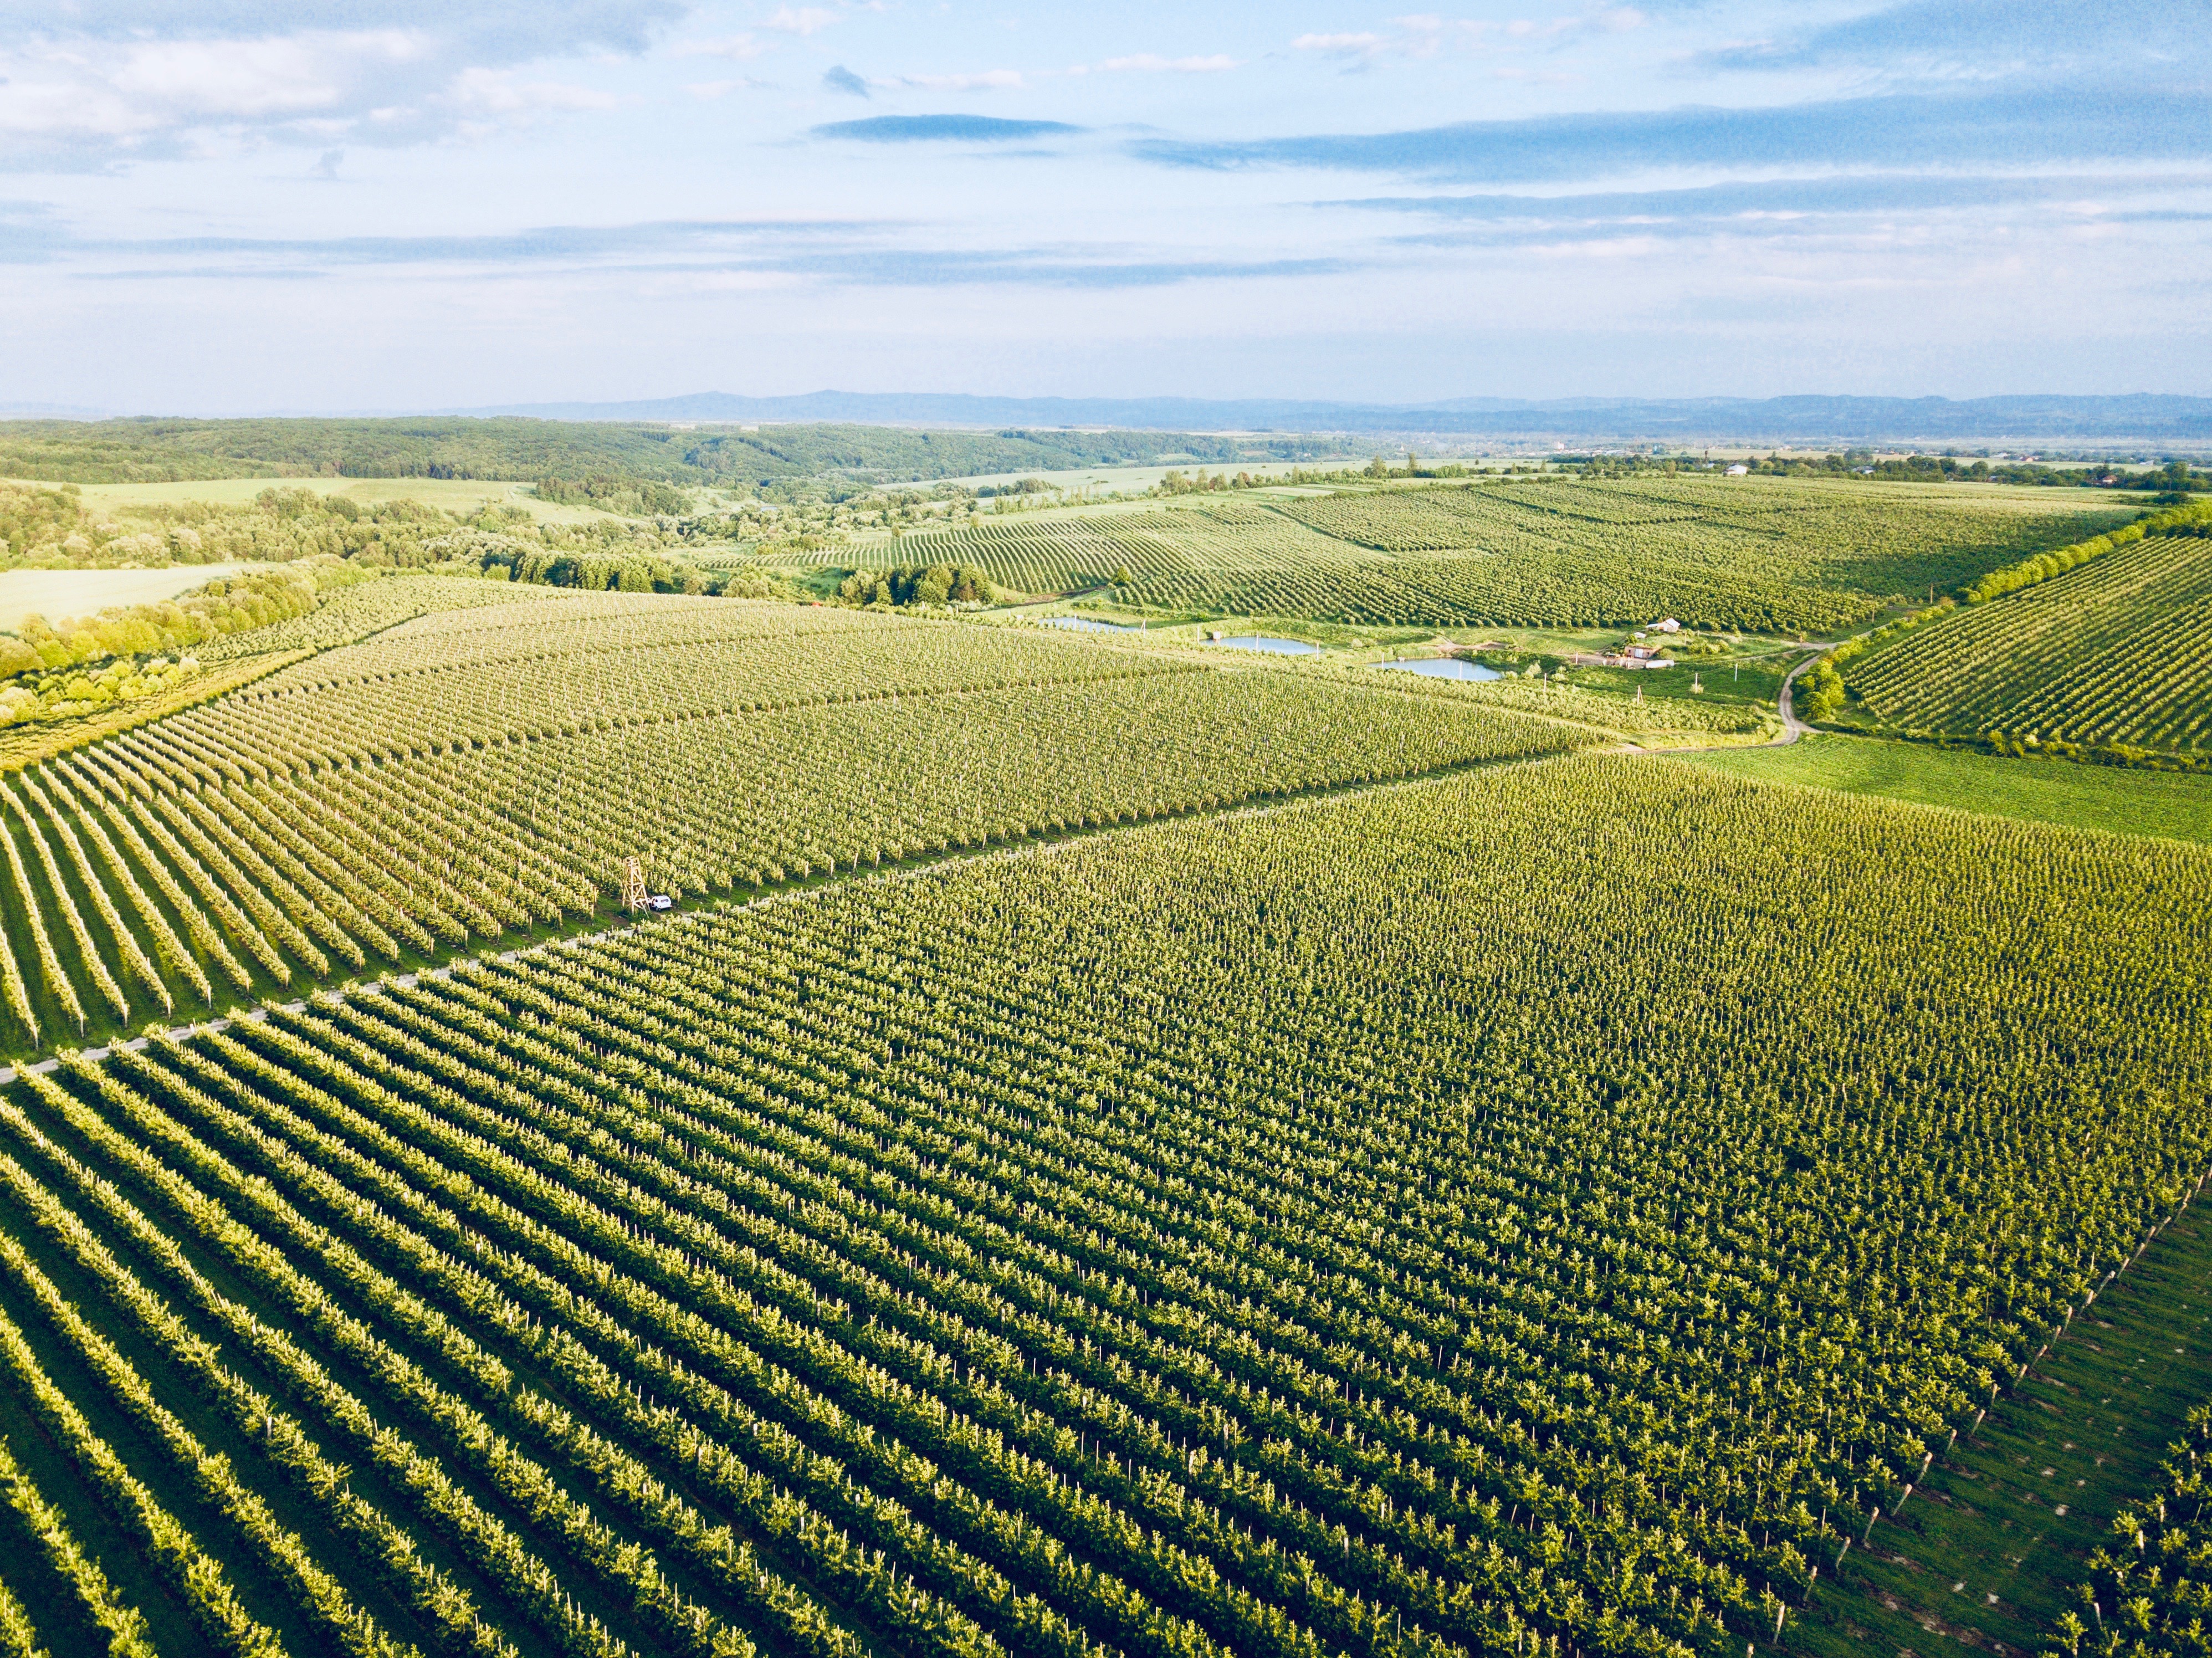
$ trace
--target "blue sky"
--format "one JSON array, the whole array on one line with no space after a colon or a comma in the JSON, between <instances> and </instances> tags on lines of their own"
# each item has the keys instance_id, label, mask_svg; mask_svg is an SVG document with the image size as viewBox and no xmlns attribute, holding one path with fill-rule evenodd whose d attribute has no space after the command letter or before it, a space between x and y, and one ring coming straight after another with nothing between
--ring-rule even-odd
<instances>
[{"instance_id":1,"label":"blue sky","mask_svg":"<svg viewBox=\"0 0 2212 1658\"><path fill-rule=\"evenodd\" d=\"M1589 5L1503 0L1423 13L1348 0L1087 6L900 0L762 4L662 0L0 0L0 406L160 412L334 411L823 389L1071 395L1288 396L1395 402L1450 398L2212 390L2212 33L2191 8L2126 0Z\"/></svg>"}]
</instances>

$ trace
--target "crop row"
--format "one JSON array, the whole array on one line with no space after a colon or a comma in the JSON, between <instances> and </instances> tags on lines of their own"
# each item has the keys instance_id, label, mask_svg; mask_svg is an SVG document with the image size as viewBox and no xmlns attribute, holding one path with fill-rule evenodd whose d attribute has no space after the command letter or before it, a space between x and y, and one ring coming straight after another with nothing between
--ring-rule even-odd
<instances>
[{"instance_id":1,"label":"crop row","mask_svg":"<svg viewBox=\"0 0 2212 1658\"><path fill-rule=\"evenodd\" d=\"M479 580L403 572L381 575L374 580L341 589L306 615L264 627L228 635L202 645L195 652L204 663L293 649L327 650L356 641L422 616L448 610L545 601L550 595L547 589L499 584Z\"/></svg>"},{"instance_id":2,"label":"crop row","mask_svg":"<svg viewBox=\"0 0 2212 1658\"><path fill-rule=\"evenodd\" d=\"M890 564L939 559L981 564L998 583L1024 592L1067 592L1122 578L1120 596L1151 605L1322 618L1361 625L1601 625L1676 616L1686 622L1782 633L1833 628L1864 616L1889 595L1953 585L2021 553L2055 544L2078 532L2081 514L2025 510L2008 500L1960 501L1941 492L1853 489L1793 483L1580 482L1547 480L1300 496L1271 503L1212 502L1158 511L977 523L825 556Z\"/></svg>"},{"instance_id":3,"label":"crop row","mask_svg":"<svg viewBox=\"0 0 2212 1658\"><path fill-rule=\"evenodd\" d=\"M2164 537L2135 542L2060 576L1984 604L1960 608L1850 664L1845 683L1881 721L1895 726L1968 732L2003 732L2017 738L2197 752L2212 748L2212 544L2201 537Z\"/></svg>"},{"instance_id":4,"label":"crop row","mask_svg":"<svg viewBox=\"0 0 2212 1658\"><path fill-rule=\"evenodd\" d=\"M592 914L617 890L626 859L638 857L654 890L680 896L763 884L982 844L1573 746L1593 733L1529 714L1303 675L1216 671L1179 659L1052 635L780 607L668 599L648 613L611 595L595 629L587 600L546 601L428 628L416 623L274 676L273 689L216 704L32 768L0 785L0 903L10 920L0 954L0 995L17 1041L42 1042L399 961Z\"/></svg>"}]
</instances>

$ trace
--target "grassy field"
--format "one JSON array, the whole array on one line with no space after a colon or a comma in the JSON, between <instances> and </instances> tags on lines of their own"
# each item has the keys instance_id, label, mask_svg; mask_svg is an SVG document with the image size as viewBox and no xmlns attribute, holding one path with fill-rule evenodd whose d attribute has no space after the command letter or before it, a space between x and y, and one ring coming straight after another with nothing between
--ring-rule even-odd
<instances>
[{"instance_id":1,"label":"grassy field","mask_svg":"<svg viewBox=\"0 0 2212 1658\"><path fill-rule=\"evenodd\" d=\"M1729 1657L1822 1635L1796 1615L2085 1291L2172 1211L2212 1148L2212 853L1755 784L1635 756L1573 756L1168 824L647 924L20 1078L0 1097L0 1424L59 1516L0 1570L58 1654L100 1649L61 1541L107 1558L167 1650L1482 1657L1615 1650ZM2064 1471L2124 1484L2139 1476L2169 1377L2153 1376L2149 1323L2100 1300L2130 1393L2054 1396L2074 1452L1986 1424L1957 1477L1986 1466L2040 1500ZM2018 1531L1942 1540L1958 1580L2037 1615ZM1865 1582L1953 1514L1923 1479ZM452 623L470 661L499 661L487 614Z\"/></svg>"},{"instance_id":2,"label":"grassy field","mask_svg":"<svg viewBox=\"0 0 2212 1658\"><path fill-rule=\"evenodd\" d=\"M1864 715L1889 728L2006 733L2016 739L2212 754L2212 673L2205 667L2207 642L2212 640L2212 539L2192 536L2146 538L2021 592L1956 610L1850 663L1845 679Z\"/></svg>"},{"instance_id":3,"label":"grassy field","mask_svg":"<svg viewBox=\"0 0 2212 1658\"><path fill-rule=\"evenodd\" d=\"M16 570L0 572L0 629L15 631L29 615L40 615L51 621L89 615L107 606L160 603L216 579L233 574L246 567L235 564L173 566L154 569Z\"/></svg>"},{"instance_id":4,"label":"grassy field","mask_svg":"<svg viewBox=\"0 0 2212 1658\"><path fill-rule=\"evenodd\" d=\"M1713 754L1698 762L1745 778L1802 784L1927 805L2109 832L2212 843L2212 778L1947 750L1923 744L1824 734L1788 747Z\"/></svg>"},{"instance_id":5,"label":"grassy field","mask_svg":"<svg viewBox=\"0 0 2212 1658\"><path fill-rule=\"evenodd\" d=\"M1292 496L1271 493L1194 497L1164 507L992 517L823 552L822 561L883 567L937 561L976 563L1017 594L1065 593L1109 587L1118 602L1174 610L1296 616L1358 625L1572 627L1677 619L1761 633L1800 635L1865 620L1893 601L1948 587L2028 552L2068 542L2127 516L2109 500L2057 501L2050 491L1856 486L1816 482L1685 477L1604 482L1553 477Z\"/></svg>"}]
</instances>

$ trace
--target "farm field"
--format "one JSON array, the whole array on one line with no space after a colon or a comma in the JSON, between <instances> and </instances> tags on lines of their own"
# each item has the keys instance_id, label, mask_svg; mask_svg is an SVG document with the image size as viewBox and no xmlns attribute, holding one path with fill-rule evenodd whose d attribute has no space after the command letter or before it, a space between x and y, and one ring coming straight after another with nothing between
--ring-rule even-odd
<instances>
[{"instance_id":1,"label":"farm field","mask_svg":"<svg viewBox=\"0 0 2212 1658\"><path fill-rule=\"evenodd\" d=\"M166 1651L1240 1654L1735 1653L1797 1643L1844 1550L2202 1177L2212 852L1771 786L1639 756L1577 755L966 860L549 946L19 1079L0 1103L0 1326L15 1599L58 1654L139 1615Z\"/></svg>"},{"instance_id":2,"label":"farm field","mask_svg":"<svg viewBox=\"0 0 2212 1658\"><path fill-rule=\"evenodd\" d=\"M52 619L87 615L109 606L160 603L216 578L236 574L243 566L225 564L209 566L179 566L145 570L14 570L0 572L0 630L15 631L27 616L37 613Z\"/></svg>"},{"instance_id":3,"label":"farm field","mask_svg":"<svg viewBox=\"0 0 2212 1658\"><path fill-rule=\"evenodd\" d=\"M2212 671L2207 671L2206 646L2212 638L2212 539L2179 535L2140 540L2048 580L1931 622L1850 663L1845 681L1868 717L1889 728L2004 734L2011 739L2203 756L2212 751Z\"/></svg>"},{"instance_id":4,"label":"farm field","mask_svg":"<svg viewBox=\"0 0 2212 1658\"><path fill-rule=\"evenodd\" d=\"M7 1040L21 1052L390 964L412 964L503 937L585 924L611 902L633 856L653 890L681 897L757 887L967 847L1599 743L1612 734L1544 714L1420 695L1401 688L1117 648L1085 638L816 607L453 583L472 606L421 615L307 658L220 700L29 766L0 780L1 987ZM426 598L418 577L352 588L310 616L263 631L282 642L368 627Z\"/></svg>"},{"instance_id":5,"label":"farm field","mask_svg":"<svg viewBox=\"0 0 2212 1658\"><path fill-rule=\"evenodd\" d=\"M1759 780L1802 784L1932 805L2121 834L2153 835L2212 843L2212 777L2008 757L1905 743L1826 734L1788 747L1717 751L1699 760L1732 775Z\"/></svg>"},{"instance_id":6,"label":"farm field","mask_svg":"<svg viewBox=\"0 0 2212 1658\"><path fill-rule=\"evenodd\" d=\"M1144 606L1313 618L1364 625L1566 627L1642 623L1671 614L1686 623L1769 633L1816 633L1867 619L1891 601L1948 587L2027 552L2071 541L2127 517L2109 501L2054 502L2048 492L1859 487L1797 481L1678 478L1605 481L1555 478L1227 500L1214 498L1150 511L990 519L823 553L822 559L879 568L943 561L974 563L1018 593L1110 587L1121 602Z\"/></svg>"},{"instance_id":7,"label":"farm field","mask_svg":"<svg viewBox=\"0 0 2212 1658\"><path fill-rule=\"evenodd\" d=\"M235 507L249 507L270 488L308 490L319 496L343 498L366 507L401 501L416 501L465 518L492 506L522 508L541 522L584 523L605 516L590 507L538 500L527 483L473 479L283 477L269 476L135 483L87 483L76 486L88 507L112 509L167 506L192 502Z\"/></svg>"}]
</instances>

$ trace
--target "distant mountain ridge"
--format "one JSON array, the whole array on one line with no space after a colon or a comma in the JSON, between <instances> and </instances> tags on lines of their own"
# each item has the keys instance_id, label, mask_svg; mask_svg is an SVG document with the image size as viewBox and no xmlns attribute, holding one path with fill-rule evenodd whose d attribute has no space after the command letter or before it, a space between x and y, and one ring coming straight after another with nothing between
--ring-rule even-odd
<instances>
[{"instance_id":1,"label":"distant mountain ridge","mask_svg":"<svg viewBox=\"0 0 2212 1658\"><path fill-rule=\"evenodd\" d=\"M758 398L715 392L631 402L518 404L440 412L477 416L514 416L559 420L785 423L822 422L982 428L1016 427L1103 427L1143 430L1320 432L1516 437L1576 442L1857 443L1999 441L2093 442L2212 441L2212 398L2144 393L2116 395L2027 394L1961 400L1806 395L1765 398L1638 399L1589 398L1536 401L1477 397L1409 405L1270 399L997 398L949 393L820 392Z\"/></svg>"}]
</instances>

